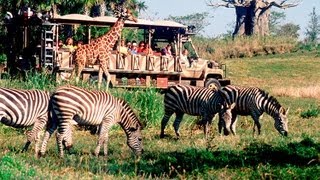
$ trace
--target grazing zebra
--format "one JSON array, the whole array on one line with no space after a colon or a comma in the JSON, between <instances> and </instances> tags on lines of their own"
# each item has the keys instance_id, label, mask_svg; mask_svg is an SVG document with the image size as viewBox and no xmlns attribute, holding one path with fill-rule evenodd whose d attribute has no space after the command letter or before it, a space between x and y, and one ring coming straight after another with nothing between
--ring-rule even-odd
<instances>
[{"instance_id":1,"label":"grazing zebra","mask_svg":"<svg viewBox=\"0 0 320 180\"><path fill-rule=\"evenodd\" d=\"M48 119L48 104L50 95L48 91L34 90L22 90L6 88L0 88L0 122L6 125L17 128L29 127L33 125L33 129L27 132L27 141L22 151L27 151L29 146L33 140L35 142L35 154L37 154L39 146L40 137L40 133L44 128L47 123Z\"/></svg>"},{"instance_id":2,"label":"grazing zebra","mask_svg":"<svg viewBox=\"0 0 320 180\"><path fill-rule=\"evenodd\" d=\"M97 157L100 151L100 147L104 144L104 155L107 156L108 130L116 123L120 124L127 136L127 145L138 155L142 154L143 149L141 133L142 125L128 104L123 100L114 97L107 92L86 90L75 86L62 86L55 91L51 97L50 102L50 110L52 113L52 120L48 122L48 126L45 135L40 152L42 156L44 155L47 143L50 137L55 130L58 129L57 136L57 143L61 158L64 154L62 145L68 148L72 147L72 125L79 124L77 125L95 126L99 126L99 133L98 144L94 152Z\"/></svg>"},{"instance_id":3,"label":"grazing zebra","mask_svg":"<svg viewBox=\"0 0 320 180\"><path fill-rule=\"evenodd\" d=\"M200 87L181 85L170 86L166 92L164 96L164 109L165 113L161 123L161 127L160 138L164 138L164 130L172 114L176 113L176 118L173 124L174 128L177 138L180 136L179 131L179 126L185 113L190 115L197 116L203 117L199 124L204 125L204 132L207 139L208 135L208 131L207 129L216 113L220 112L225 109L231 108L231 104L227 103L228 99L227 94L223 93L223 91L218 90L218 91L206 88Z\"/></svg>"},{"instance_id":4,"label":"grazing zebra","mask_svg":"<svg viewBox=\"0 0 320 180\"><path fill-rule=\"evenodd\" d=\"M255 127L257 127L259 135L261 131L261 125L259 121L260 116L265 112L271 116L272 116L275 121L274 125L278 132L286 137L288 133L288 128L287 126L288 122L287 117L289 109L285 110L275 98L264 91L256 87L240 87L229 85L223 88L223 89L228 95L231 101L236 103L235 107L232 110L232 117L225 119L222 116L219 120L219 124L218 125L219 129L219 133L221 133L223 125L225 128L224 135L228 135L230 132L235 135L236 133L235 127L236 125L237 115L246 116L250 114L254 121L253 134L255 134Z\"/></svg>"}]
</instances>

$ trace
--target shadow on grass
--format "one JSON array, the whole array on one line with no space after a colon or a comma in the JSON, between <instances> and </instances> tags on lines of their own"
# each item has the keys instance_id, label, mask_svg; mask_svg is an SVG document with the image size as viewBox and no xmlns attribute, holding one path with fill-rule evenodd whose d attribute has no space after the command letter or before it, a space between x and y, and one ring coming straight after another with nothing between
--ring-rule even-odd
<instances>
[{"instance_id":1,"label":"shadow on grass","mask_svg":"<svg viewBox=\"0 0 320 180\"><path fill-rule=\"evenodd\" d=\"M94 156L89 152L77 149L70 150L63 159L59 158L55 150L49 150L48 154L46 157L35 160L37 165L46 167L50 164L50 168L57 169L72 167L75 169L82 170L98 175L108 174L117 177L127 176L132 177L140 176L141 177L154 177L175 178L182 174L187 174L192 175L193 173L206 174L211 169L222 169L226 167L234 169L248 168L253 169L262 164L263 165L271 166L272 169L277 168L296 168L302 171L307 168L311 168L312 172L318 170L320 163L319 155L320 153L320 143L316 142L312 139L308 137L299 142L296 142L274 146L265 143L255 142L248 145L245 149L233 150L210 150L195 148L190 148L182 149L178 152L146 151L142 156L139 162L135 161L135 158L123 157L113 150L110 149L108 158ZM13 148L10 146L8 150L17 154L21 154L21 149ZM290 173L290 171L285 171L285 173ZM312 174L307 175L312 177Z\"/></svg>"},{"instance_id":2,"label":"shadow on grass","mask_svg":"<svg viewBox=\"0 0 320 180\"><path fill-rule=\"evenodd\" d=\"M320 151L320 144L313 141L312 139L306 138L300 142L294 143L290 143L280 147L274 147L270 145L262 143L251 143L248 147L241 151L208 151L204 149L197 149L191 148L181 152L172 152L160 154L150 152L145 154L143 158L144 160L140 162L139 167L140 173L147 174L157 177L165 174L172 178L185 172L191 172L195 170L198 172L206 172L208 168L213 169L219 169L227 166L230 168L254 167L260 164L268 164L272 166L280 166L287 167L291 165L293 166L304 167L311 166L319 163L319 159L317 159ZM316 162L311 160L316 159Z\"/></svg>"}]
</instances>

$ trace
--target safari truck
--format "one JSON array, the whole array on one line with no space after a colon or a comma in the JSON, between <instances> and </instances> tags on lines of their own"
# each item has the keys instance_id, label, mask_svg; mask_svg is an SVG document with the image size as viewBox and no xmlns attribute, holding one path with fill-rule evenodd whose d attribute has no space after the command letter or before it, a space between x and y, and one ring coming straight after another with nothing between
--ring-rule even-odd
<instances>
[{"instance_id":1,"label":"safari truck","mask_svg":"<svg viewBox=\"0 0 320 180\"><path fill-rule=\"evenodd\" d=\"M152 21L139 18L137 22L125 21L125 28L130 28L136 30L142 31L144 42L149 43L153 49L153 54L129 54L126 56L121 55L116 47L112 53L112 56L108 63L108 69L111 76L111 87L147 87L166 88L171 85L179 83L204 87L218 87L230 84L230 80L226 79L226 67L213 61L204 59L199 57L197 52L192 43L191 38L194 34L191 28L177 22L161 20ZM42 38L41 62L43 67L51 67L56 73L59 80L68 80L74 68L74 61L72 52L64 49L57 49L52 42L58 43L59 35L59 28L64 25L111 26L116 22L117 18L106 16L93 18L88 16L77 14L70 14L51 18L48 24L52 26L51 31L44 31ZM99 64L85 67L81 74L84 80L94 81L98 79ZM187 67L182 63L180 57L181 53L184 48L188 48L189 52L192 52L192 67ZM172 47L172 56L161 55L160 50L169 42Z\"/></svg>"}]
</instances>

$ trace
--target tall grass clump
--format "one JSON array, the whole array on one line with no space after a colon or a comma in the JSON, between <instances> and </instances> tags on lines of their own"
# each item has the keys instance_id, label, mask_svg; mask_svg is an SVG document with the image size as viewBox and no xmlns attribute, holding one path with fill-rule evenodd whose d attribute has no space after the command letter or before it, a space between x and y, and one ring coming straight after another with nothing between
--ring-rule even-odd
<instances>
[{"instance_id":1,"label":"tall grass clump","mask_svg":"<svg viewBox=\"0 0 320 180\"><path fill-rule=\"evenodd\" d=\"M298 43L297 39L286 37L273 37L275 36L259 37L251 36L249 37L238 37L234 39L230 37L220 38L208 38L198 37L193 40L196 47L198 47L198 51L201 57L209 59L217 60L234 58L251 57L265 55L276 54L280 54L292 52L296 47Z\"/></svg>"},{"instance_id":2,"label":"tall grass clump","mask_svg":"<svg viewBox=\"0 0 320 180\"><path fill-rule=\"evenodd\" d=\"M25 89L30 89L49 90L53 90L56 86L56 82L52 74L36 72L26 72L24 78L11 78L1 81L1 86L4 87L10 88Z\"/></svg>"},{"instance_id":3,"label":"tall grass clump","mask_svg":"<svg viewBox=\"0 0 320 180\"><path fill-rule=\"evenodd\" d=\"M112 89L111 93L115 96L124 99L139 116L141 121L142 121L148 126L152 126L159 125L160 119L163 115L163 98L161 94L159 94L158 90L154 88L138 89L133 89L129 90L125 89L115 88L116 89Z\"/></svg>"}]
</instances>

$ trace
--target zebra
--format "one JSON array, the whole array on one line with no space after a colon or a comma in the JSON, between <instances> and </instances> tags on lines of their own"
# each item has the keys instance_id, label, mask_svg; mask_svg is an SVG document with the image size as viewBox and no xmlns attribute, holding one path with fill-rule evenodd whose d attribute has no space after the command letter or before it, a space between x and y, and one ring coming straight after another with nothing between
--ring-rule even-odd
<instances>
[{"instance_id":1,"label":"zebra","mask_svg":"<svg viewBox=\"0 0 320 180\"><path fill-rule=\"evenodd\" d=\"M128 104L124 100L114 97L107 92L86 90L82 88L68 85L57 88L56 90L52 95L50 99L50 110L52 113L52 119L48 123L48 124L40 152L41 157L45 154L47 143L53 132L57 129L57 135L56 133L58 149L61 157L64 157L63 146L68 149L72 147L72 126L76 124L90 126L99 126L98 143L94 153L97 157L100 151L100 147L104 144L104 155L107 156L108 152L108 130L116 123L120 124L120 125L127 135L127 144L138 156L143 152L142 135L141 137L142 124Z\"/></svg>"},{"instance_id":2,"label":"zebra","mask_svg":"<svg viewBox=\"0 0 320 180\"><path fill-rule=\"evenodd\" d=\"M213 118L217 113L222 111L225 109L229 109L232 105L229 104L227 94L223 93L223 91L219 90L210 89L202 87L198 87L178 84L173 86L169 87L165 93L164 98L164 110L165 114L161 122L161 126L160 139L165 137L164 130L170 118L175 112L176 118L173 124L175 132L177 139L180 136L179 131L179 126L185 113L190 115L197 116L201 116L202 118L198 124L204 125L204 132L207 139L208 135L208 128L211 123Z\"/></svg>"},{"instance_id":3,"label":"zebra","mask_svg":"<svg viewBox=\"0 0 320 180\"><path fill-rule=\"evenodd\" d=\"M237 115L246 116L250 114L254 121L253 134L254 136L257 126L258 134L262 133L261 132L261 125L259 121L260 118L264 112L272 116L275 122L274 125L278 132L282 135L287 136L288 134L288 122L287 118L289 110L289 107L287 110L282 106L280 104L275 97L272 96L265 91L259 88L255 87L242 87L231 85L227 85L223 89L228 95L231 101L235 103L235 106L232 110L232 117L220 117L218 125L219 132L220 134L224 126L224 134L227 135L231 132L235 136L236 132L235 128L237 120Z\"/></svg>"},{"instance_id":4,"label":"zebra","mask_svg":"<svg viewBox=\"0 0 320 180\"><path fill-rule=\"evenodd\" d=\"M35 143L35 156L39 150L40 138L40 133L45 127L47 123L48 119L48 107L49 99L50 95L48 91L36 90L22 90L10 88L0 88L0 121L4 124L16 128L20 128L29 127L33 126L31 130L27 131L27 141L25 145L22 150L23 152L28 150L30 144L34 141Z\"/></svg>"}]
</instances>

